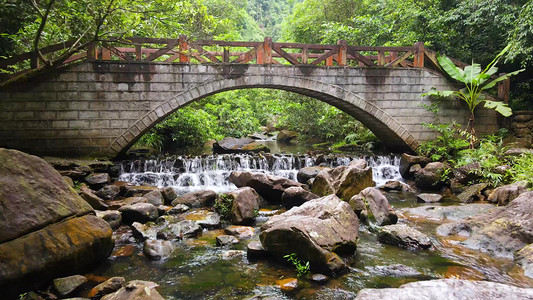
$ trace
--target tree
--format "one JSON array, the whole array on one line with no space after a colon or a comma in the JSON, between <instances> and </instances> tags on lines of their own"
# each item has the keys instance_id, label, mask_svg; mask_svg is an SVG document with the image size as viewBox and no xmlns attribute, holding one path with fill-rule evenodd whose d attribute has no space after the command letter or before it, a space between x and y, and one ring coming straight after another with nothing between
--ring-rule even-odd
<instances>
[{"instance_id":1,"label":"tree","mask_svg":"<svg viewBox=\"0 0 533 300\"><path fill-rule=\"evenodd\" d=\"M437 91L435 88L421 96L437 96L444 97L455 96L464 101L467 105L469 110L470 116L467 128L471 135L470 142L470 147L473 148L475 141L474 116L474 111L479 104L483 103L486 108L492 109L507 117L512 114L512 110L505 103L489 100L484 92L488 91L492 88L499 82L509 78L523 71L524 69L518 70L495 78L491 78L497 73L498 69L496 65L501 58L509 49L511 45L507 45L488 65L483 71L480 65L473 62L470 66L466 66L463 70L455 65L448 57L439 55L437 59L444 71L454 79L464 84L466 87L458 91Z\"/></svg>"}]
</instances>

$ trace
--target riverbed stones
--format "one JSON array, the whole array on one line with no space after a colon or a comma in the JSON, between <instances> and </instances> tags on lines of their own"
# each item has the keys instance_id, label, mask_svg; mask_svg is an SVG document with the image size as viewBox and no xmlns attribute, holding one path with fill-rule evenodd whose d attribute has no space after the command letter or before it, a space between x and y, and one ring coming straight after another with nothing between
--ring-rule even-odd
<instances>
[{"instance_id":1,"label":"riverbed stones","mask_svg":"<svg viewBox=\"0 0 533 300\"><path fill-rule=\"evenodd\" d=\"M175 249L175 248L171 241L164 240L160 240L146 239L143 245L143 254L151 260L163 260L169 257Z\"/></svg>"},{"instance_id":2,"label":"riverbed stones","mask_svg":"<svg viewBox=\"0 0 533 300\"><path fill-rule=\"evenodd\" d=\"M239 241L235 236L231 235L221 235L216 237L216 242L217 246L228 246L230 245L239 243Z\"/></svg>"},{"instance_id":3,"label":"riverbed stones","mask_svg":"<svg viewBox=\"0 0 533 300\"><path fill-rule=\"evenodd\" d=\"M400 162L399 171L402 177L408 179L412 177L413 175L411 171L410 170L413 165L418 165L422 167L424 167L426 164L430 162L429 158L422 156L415 156L404 153L403 153L400 159Z\"/></svg>"},{"instance_id":4,"label":"riverbed stones","mask_svg":"<svg viewBox=\"0 0 533 300\"><path fill-rule=\"evenodd\" d=\"M321 171L325 169L331 169L327 167L315 166L311 166L313 167L305 167L300 169L297 174L297 181L304 184L307 184L309 180L315 178L318 174Z\"/></svg>"},{"instance_id":5,"label":"riverbed stones","mask_svg":"<svg viewBox=\"0 0 533 300\"><path fill-rule=\"evenodd\" d=\"M324 196L334 194L345 201L349 201L352 197L368 187L374 186L374 183L372 179L372 169L369 167L364 159L353 160L348 166L342 166L332 169L326 170L322 170L314 179L311 192L319 196Z\"/></svg>"},{"instance_id":6,"label":"riverbed stones","mask_svg":"<svg viewBox=\"0 0 533 300\"><path fill-rule=\"evenodd\" d=\"M441 225L438 229L440 234L445 235L455 234L461 232L469 237L460 244L469 248L488 252L494 255L513 259L515 252L522 249L527 245L533 243L533 192L529 191L522 194L511 202L507 206L495 208L486 213L477 215L462 221L446 226Z\"/></svg>"},{"instance_id":7,"label":"riverbed stones","mask_svg":"<svg viewBox=\"0 0 533 300\"><path fill-rule=\"evenodd\" d=\"M172 201L172 206L175 206L179 204L183 204L193 208L205 207L209 207L213 205L217 196L217 193L211 190L203 190L199 191L195 191L184 194L178 197Z\"/></svg>"},{"instance_id":8,"label":"riverbed stones","mask_svg":"<svg viewBox=\"0 0 533 300\"><path fill-rule=\"evenodd\" d=\"M158 211L157 207L152 204L148 203L137 203L123 206L117 210L121 212L123 221L127 224L131 224L134 222L145 223L149 221L155 221L158 217Z\"/></svg>"},{"instance_id":9,"label":"riverbed stones","mask_svg":"<svg viewBox=\"0 0 533 300\"><path fill-rule=\"evenodd\" d=\"M81 275L74 275L70 276L53 279L52 286L55 292L61 296L64 297L72 294L82 287L82 285L88 281L86 277Z\"/></svg>"},{"instance_id":10,"label":"riverbed stones","mask_svg":"<svg viewBox=\"0 0 533 300\"><path fill-rule=\"evenodd\" d=\"M229 226L224 229L226 233L234 236L238 238L239 239L247 239L253 237L255 231L253 227L249 226L230 225L232 226Z\"/></svg>"},{"instance_id":11,"label":"riverbed stones","mask_svg":"<svg viewBox=\"0 0 533 300\"><path fill-rule=\"evenodd\" d=\"M274 204L279 204L281 201L283 192L290 187L299 187L306 188L307 186L296 181L281 177L272 175L268 175L258 172L232 171L229 177L229 181L236 185L238 187L251 187L269 203Z\"/></svg>"},{"instance_id":12,"label":"riverbed stones","mask_svg":"<svg viewBox=\"0 0 533 300\"><path fill-rule=\"evenodd\" d=\"M397 223L398 217L390 205L386 197L377 189L372 187L367 187L358 194L353 196L349 201L350 205L363 223L367 224L371 223L380 226L393 224Z\"/></svg>"},{"instance_id":13,"label":"riverbed stones","mask_svg":"<svg viewBox=\"0 0 533 300\"><path fill-rule=\"evenodd\" d=\"M498 283L486 281L475 281L456 279L439 279L437 280L421 281L413 282L402 285L398 288L369 289L369 288L362 289L357 295L356 300L381 300L385 299L406 300L418 299L421 300L463 300L467 299L472 300L503 299L533 299L533 289L529 288L521 288L514 286Z\"/></svg>"},{"instance_id":14,"label":"riverbed stones","mask_svg":"<svg viewBox=\"0 0 533 300\"><path fill-rule=\"evenodd\" d=\"M513 184L507 185L499 187L490 193L487 199L489 202L497 204L500 206L506 205L528 189L525 184L515 183Z\"/></svg>"},{"instance_id":15,"label":"riverbed stones","mask_svg":"<svg viewBox=\"0 0 533 300\"><path fill-rule=\"evenodd\" d=\"M123 287L117 291L113 293L107 295L101 298L101 300L129 300L133 299L140 300L164 300L164 298L160 295L156 289L158 286L158 284L148 281L134 280L129 282Z\"/></svg>"},{"instance_id":16,"label":"riverbed stones","mask_svg":"<svg viewBox=\"0 0 533 300\"><path fill-rule=\"evenodd\" d=\"M221 222L221 218L219 214L215 212L205 209L193 209L181 214L180 218L187 220L191 220L195 222L200 226L204 228L210 229L219 227Z\"/></svg>"},{"instance_id":17,"label":"riverbed stones","mask_svg":"<svg viewBox=\"0 0 533 300\"><path fill-rule=\"evenodd\" d=\"M310 191L306 190L301 187L289 187L283 192L282 196L281 203L285 208L289 209L295 206L299 206L304 203L310 200L314 199L319 198L319 196L310 192Z\"/></svg>"},{"instance_id":18,"label":"riverbed stones","mask_svg":"<svg viewBox=\"0 0 533 300\"><path fill-rule=\"evenodd\" d=\"M432 244L429 237L419 231L404 224L397 224L393 225L389 225L376 228L378 240L383 243L401 247L410 249L415 250L426 249L430 248Z\"/></svg>"},{"instance_id":19,"label":"riverbed stones","mask_svg":"<svg viewBox=\"0 0 533 300\"><path fill-rule=\"evenodd\" d=\"M99 284L93 288L91 290L88 295L88 297L97 299L102 297L103 296L114 292L118 290L124 286L125 284L125 279L122 277L113 277Z\"/></svg>"},{"instance_id":20,"label":"riverbed stones","mask_svg":"<svg viewBox=\"0 0 533 300\"><path fill-rule=\"evenodd\" d=\"M250 138L241 138L225 137L224 139L213 144L213 152L218 154L233 153L238 153L255 152L257 153L262 151L265 152L270 152L269 148L263 144L257 143L254 139Z\"/></svg>"},{"instance_id":21,"label":"riverbed stones","mask_svg":"<svg viewBox=\"0 0 533 300\"><path fill-rule=\"evenodd\" d=\"M432 162L425 165L426 166L414 173L415 183L417 187L423 190L438 190L445 184L444 175L449 166L441 162Z\"/></svg>"},{"instance_id":22,"label":"riverbed stones","mask_svg":"<svg viewBox=\"0 0 533 300\"><path fill-rule=\"evenodd\" d=\"M77 194L50 165L40 158L19 151L0 148L0 228L0 288L3 292L2 296L9 298L23 291L35 288L56 278L70 274L83 272L98 262L107 258L113 249L112 230L105 221L92 215L93 211L90 205Z\"/></svg>"},{"instance_id":23,"label":"riverbed stones","mask_svg":"<svg viewBox=\"0 0 533 300\"><path fill-rule=\"evenodd\" d=\"M122 215L119 211L115 210L108 210L106 211L94 211L96 212L96 216L103 219L104 220L109 224L111 228L115 230L116 229L121 225L122 221Z\"/></svg>"},{"instance_id":24,"label":"riverbed stones","mask_svg":"<svg viewBox=\"0 0 533 300\"><path fill-rule=\"evenodd\" d=\"M439 194L429 193L422 193L417 195L417 200L418 202L427 203L434 203L439 202L442 200L443 196Z\"/></svg>"},{"instance_id":25,"label":"riverbed stones","mask_svg":"<svg viewBox=\"0 0 533 300\"><path fill-rule=\"evenodd\" d=\"M79 194L93 209L102 210L104 210L108 208L108 204L104 202L105 201L98 196L93 193L88 187L84 186L83 185L80 189Z\"/></svg>"},{"instance_id":26,"label":"riverbed stones","mask_svg":"<svg viewBox=\"0 0 533 300\"><path fill-rule=\"evenodd\" d=\"M111 182L111 178L108 173L93 173L85 177L85 181L92 187L90 188L98 189Z\"/></svg>"},{"instance_id":27,"label":"riverbed stones","mask_svg":"<svg viewBox=\"0 0 533 300\"><path fill-rule=\"evenodd\" d=\"M172 187L166 187L161 190L161 192L164 200L164 204L169 205L177 198L177 195L175 191Z\"/></svg>"},{"instance_id":28,"label":"riverbed stones","mask_svg":"<svg viewBox=\"0 0 533 300\"><path fill-rule=\"evenodd\" d=\"M217 204L221 209L229 209L229 219L234 224L249 224L255 219L256 213L259 209L259 205L261 201L260 197L255 190L249 187L243 187L236 190L223 194L221 194L217 200ZM224 208L224 206L232 205L229 207Z\"/></svg>"},{"instance_id":29,"label":"riverbed stones","mask_svg":"<svg viewBox=\"0 0 533 300\"><path fill-rule=\"evenodd\" d=\"M113 200L119 196L120 192L120 187L112 184L105 186L98 190L95 194L99 197L105 200Z\"/></svg>"},{"instance_id":30,"label":"riverbed stones","mask_svg":"<svg viewBox=\"0 0 533 300\"><path fill-rule=\"evenodd\" d=\"M482 191L487 188L488 184L486 183L478 183L480 184L476 184L468 186L463 192L458 195L457 196L457 197L461 202L466 203L471 203L478 200L484 200L484 196L482 195Z\"/></svg>"},{"instance_id":31,"label":"riverbed stones","mask_svg":"<svg viewBox=\"0 0 533 300\"><path fill-rule=\"evenodd\" d=\"M156 206L162 205L164 201L163 198L162 193L158 190L154 190L144 195L143 197L147 199L148 203L150 203Z\"/></svg>"},{"instance_id":32,"label":"riverbed stones","mask_svg":"<svg viewBox=\"0 0 533 300\"><path fill-rule=\"evenodd\" d=\"M359 223L357 216L348 204L334 195L314 199L281 214L272 216L269 220L262 225L260 239L263 246L268 252L279 259L283 259L284 255L295 253L303 261L309 261L312 268L320 272L324 272L328 274L337 274L346 270L346 265L339 255L353 254L356 249Z\"/></svg>"}]
</instances>

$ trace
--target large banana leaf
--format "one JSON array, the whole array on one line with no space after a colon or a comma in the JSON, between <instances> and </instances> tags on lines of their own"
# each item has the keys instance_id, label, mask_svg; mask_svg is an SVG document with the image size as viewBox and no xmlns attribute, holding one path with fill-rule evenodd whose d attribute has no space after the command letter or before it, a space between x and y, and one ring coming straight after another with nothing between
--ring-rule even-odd
<instances>
[{"instance_id":1,"label":"large banana leaf","mask_svg":"<svg viewBox=\"0 0 533 300\"><path fill-rule=\"evenodd\" d=\"M481 74L481 67L479 64L472 62L472 65L464 67L464 72L465 75L463 83L467 84L478 84L481 78L479 78Z\"/></svg>"},{"instance_id":2,"label":"large banana leaf","mask_svg":"<svg viewBox=\"0 0 533 300\"><path fill-rule=\"evenodd\" d=\"M505 103L496 101L485 100L485 104L484 105L486 108L493 109L500 113L501 114L506 117L510 116L512 113L512 112L511 108L506 105Z\"/></svg>"},{"instance_id":3,"label":"large banana leaf","mask_svg":"<svg viewBox=\"0 0 533 300\"><path fill-rule=\"evenodd\" d=\"M496 84L497 83L506 79L521 72L525 70L526 69L522 69L515 71L501 76L493 80L487 84L482 87L482 90L486 90L491 88L495 86Z\"/></svg>"},{"instance_id":4,"label":"large banana leaf","mask_svg":"<svg viewBox=\"0 0 533 300\"><path fill-rule=\"evenodd\" d=\"M439 91L434 88L431 89L431 90L426 93L425 93L420 96L433 96L444 97L448 97L457 92L453 91Z\"/></svg>"},{"instance_id":5,"label":"large banana leaf","mask_svg":"<svg viewBox=\"0 0 533 300\"><path fill-rule=\"evenodd\" d=\"M439 62L439 63L446 72L448 74L453 78L456 80L464 83L465 81L465 74L463 70L456 66L455 65L448 57L439 55L437 58Z\"/></svg>"}]
</instances>

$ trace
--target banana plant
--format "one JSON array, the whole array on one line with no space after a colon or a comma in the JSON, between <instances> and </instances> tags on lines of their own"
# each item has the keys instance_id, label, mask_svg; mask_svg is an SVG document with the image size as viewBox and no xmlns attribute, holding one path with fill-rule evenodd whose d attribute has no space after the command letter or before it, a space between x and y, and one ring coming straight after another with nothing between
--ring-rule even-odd
<instances>
[{"instance_id":1,"label":"banana plant","mask_svg":"<svg viewBox=\"0 0 533 300\"><path fill-rule=\"evenodd\" d=\"M484 107L494 110L506 117L512 115L512 109L502 102L489 100L486 95L485 92L494 87L497 83L507 79L525 70L523 69L519 70L496 77L498 69L496 65L502 57L508 50L509 50L510 45L504 48L484 70L481 69L481 65L473 62L471 65L465 67L464 70L456 66L448 57L439 55L437 59L441 67L449 76L465 85L465 87L457 91L438 91L434 88L421 96L435 96L446 97L455 96L461 99L467 104L470 115L467 131L471 133L470 147L473 148L475 141L474 116L474 111L479 104L484 103Z\"/></svg>"}]
</instances>

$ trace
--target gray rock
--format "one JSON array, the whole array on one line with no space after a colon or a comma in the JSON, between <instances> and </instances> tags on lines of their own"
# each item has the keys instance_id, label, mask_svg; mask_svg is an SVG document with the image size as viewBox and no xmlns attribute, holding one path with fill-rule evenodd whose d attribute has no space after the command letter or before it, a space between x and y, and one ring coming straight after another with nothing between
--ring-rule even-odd
<instances>
[{"instance_id":1,"label":"gray rock","mask_svg":"<svg viewBox=\"0 0 533 300\"><path fill-rule=\"evenodd\" d=\"M159 229L153 222L149 222L145 224L142 224L138 222L134 222L131 224L132 228L132 232L134 236L138 239L142 241L149 239L153 239L153 240L157 238L157 233Z\"/></svg>"},{"instance_id":2,"label":"gray rock","mask_svg":"<svg viewBox=\"0 0 533 300\"><path fill-rule=\"evenodd\" d=\"M396 224L394 225L389 225L377 228L377 237L380 242L414 250L425 249L431 248L432 244L429 238L424 234L419 231L404 224Z\"/></svg>"},{"instance_id":3,"label":"gray rock","mask_svg":"<svg viewBox=\"0 0 533 300\"><path fill-rule=\"evenodd\" d=\"M134 280L129 282L123 287L117 291L111 294L105 296L100 300L129 300L133 299L140 300L164 300L164 298L159 294L155 288L158 286L156 283L147 281Z\"/></svg>"},{"instance_id":4,"label":"gray rock","mask_svg":"<svg viewBox=\"0 0 533 300\"><path fill-rule=\"evenodd\" d=\"M147 199L148 203L150 203L156 206L162 205L164 201L163 198L162 194L159 190L155 190L148 193L146 193L143 197Z\"/></svg>"},{"instance_id":5,"label":"gray rock","mask_svg":"<svg viewBox=\"0 0 533 300\"><path fill-rule=\"evenodd\" d=\"M406 191L413 192L414 190L412 187L406 184L399 181L388 181L383 185L378 188L385 191Z\"/></svg>"},{"instance_id":6,"label":"gray rock","mask_svg":"<svg viewBox=\"0 0 533 300\"><path fill-rule=\"evenodd\" d=\"M120 212L116 210L109 210L105 211L94 211L96 212L96 216L103 219L109 224L111 228L115 230L116 229L121 225L122 221L122 216Z\"/></svg>"},{"instance_id":7,"label":"gray rock","mask_svg":"<svg viewBox=\"0 0 533 300\"><path fill-rule=\"evenodd\" d=\"M367 224L371 223L380 226L394 224L397 222L398 218L385 196L377 189L372 187L366 188L358 194L352 197L349 202L352 208L362 221Z\"/></svg>"},{"instance_id":8,"label":"gray rock","mask_svg":"<svg viewBox=\"0 0 533 300\"><path fill-rule=\"evenodd\" d=\"M232 225L225 228L225 232L230 235L232 235L238 238L239 239L247 239L253 237L255 230L253 227L249 226Z\"/></svg>"},{"instance_id":9,"label":"gray rock","mask_svg":"<svg viewBox=\"0 0 533 300\"><path fill-rule=\"evenodd\" d=\"M229 181L236 185L238 187L251 187L269 203L274 204L279 204L281 201L282 195L285 190L290 187L300 187L304 188L307 186L298 182L278 176L268 175L258 172L249 172L233 171L229 177Z\"/></svg>"},{"instance_id":10,"label":"gray rock","mask_svg":"<svg viewBox=\"0 0 533 300\"><path fill-rule=\"evenodd\" d=\"M299 206L304 203L310 200L314 199L319 198L319 196L310 192L306 190L301 187L289 187L283 192L281 204L286 208L289 209L295 206Z\"/></svg>"},{"instance_id":11,"label":"gray rock","mask_svg":"<svg viewBox=\"0 0 533 300\"><path fill-rule=\"evenodd\" d=\"M431 203L439 202L443 199L442 195L438 194L428 193L422 193L418 195L417 194L417 198L418 202Z\"/></svg>"},{"instance_id":12,"label":"gray rock","mask_svg":"<svg viewBox=\"0 0 533 300\"><path fill-rule=\"evenodd\" d=\"M315 178L318 174L321 171L327 169L331 169L327 167L313 166L311 167L305 167L300 169L297 174L297 181L304 184L307 184L309 180Z\"/></svg>"},{"instance_id":13,"label":"gray rock","mask_svg":"<svg viewBox=\"0 0 533 300\"><path fill-rule=\"evenodd\" d=\"M527 277L533 278L533 244L529 244L520 250L515 254L515 262L517 262L524 270L524 275L529 276Z\"/></svg>"},{"instance_id":14,"label":"gray rock","mask_svg":"<svg viewBox=\"0 0 533 300\"><path fill-rule=\"evenodd\" d=\"M125 191L125 197L141 197L146 194L157 189L156 187L148 186L134 186L126 185L125 187L124 185Z\"/></svg>"},{"instance_id":15,"label":"gray rock","mask_svg":"<svg viewBox=\"0 0 533 300\"><path fill-rule=\"evenodd\" d=\"M348 166L343 166L328 170L321 171L315 178L312 187L312 192L320 196L324 196L334 194L345 201L349 201L352 197L360 192L365 188L374 186L374 183L372 179L372 169L369 167L364 159L353 160Z\"/></svg>"},{"instance_id":16,"label":"gray rock","mask_svg":"<svg viewBox=\"0 0 533 300\"><path fill-rule=\"evenodd\" d=\"M92 289L91 290L89 294L92 298L98 298L96 299L103 297L103 296L114 292L118 290L124 286L125 284L125 279L122 277L113 277L99 284Z\"/></svg>"},{"instance_id":17,"label":"gray rock","mask_svg":"<svg viewBox=\"0 0 533 300\"><path fill-rule=\"evenodd\" d=\"M328 276L322 274L316 273L314 274L312 274L310 280L316 283L322 284L326 283L329 279Z\"/></svg>"},{"instance_id":18,"label":"gray rock","mask_svg":"<svg viewBox=\"0 0 533 300\"><path fill-rule=\"evenodd\" d=\"M445 182L443 179L443 175L444 175L449 166L443 163L439 162L433 162L426 164L426 166L415 173L414 174L415 179L415 183L417 187L423 190L437 190L444 186Z\"/></svg>"},{"instance_id":19,"label":"gray rock","mask_svg":"<svg viewBox=\"0 0 533 300\"><path fill-rule=\"evenodd\" d=\"M478 183L480 184L476 184L469 186L460 194L457 197L461 202L466 203L470 203L477 200L484 200L484 196L482 195L482 191L489 185L486 183Z\"/></svg>"},{"instance_id":20,"label":"gray rock","mask_svg":"<svg viewBox=\"0 0 533 300\"><path fill-rule=\"evenodd\" d=\"M175 249L174 245L170 241L162 240L155 240L149 239L144 241L143 248L143 254L148 258L152 260L163 260L169 257Z\"/></svg>"},{"instance_id":21,"label":"gray rock","mask_svg":"<svg viewBox=\"0 0 533 300\"><path fill-rule=\"evenodd\" d=\"M84 186L83 185L80 189L79 194L83 200L84 199L92 208L99 210L105 210L108 208L108 204L105 203L103 199L96 195L88 188Z\"/></svg>"},{"instance_id":22,"label":"gray rock","mask_svg":"<svg viewBox=\"0 0 533 300\"><path fill-rule=\"evenodd\" d=\"M226 206L230 205L230 212L229 217L230 221L234 224L248 224L254 221L256 212L259 210L259 205L261 200L260 197L255 190L249 187L243 187L236 190L220 195L217 201L216 199L218 207Z\"/></svg>"},{"instance_id":23,"label":"gray rock","mask_svg":"<svg viewBox=\"0 0 533 300\"><path fill-rule=\"evenodd\" d=\"M178 204L182 204L192 208L207 207L211 207L214 203L217 195L215 191L209 190L204 190L200 191L196 191L184 194L178 197L172 201L172 206L177 206Z\"/></svg>"},{"instance_id":24,"label":"gray rock","mask_svg":"<svg viewBox=\"0 0 533 300\"><path fill-rule=\"evenodd\" d=\"M157 232L157 237L163 239L168 240L172 240L186 238L195 237L199 235L202 231L202 227L194 221L188 220L176 221L178 220L169 216L162 216L165 220L164 224ZM160 223L160 220L157 221Z\"/></svg>"},{"instance_id":25,"label":"gray rock","mask_svg":"<svg viewBox=\"0 0 533 300\"><path fill-rule=\"evenodd\" d=\"M524 192L527 191L525 184L520 184L514 183L516 184L507 185L499 187L490 193L487 199L489 202L497 204L501 206L506 205L517 197Z\"/></svg>"},{"instance_id":26,"label":"gray rock","mask_svg":"<svg viewBox=\"0 0 533 300\"><path fill-rule=\"evenodd\" d=\"M427 158L422 156L415 156L404 153L400 158L400 162L399 171L402 177L407 179L412 177L413 173L411 171L411 167L414 165L418 165L422 167L431 161Z\"/></svg>"},{"instance_id":27,"label":"gray rock","mask_svg":"<svg viewBox=\"0 0 533 300\"><path fill-rule=\"evenodd\" d=\"M189 210L191 208L186 205L182 204L178 204L165 212L169 215L174 215L183 213Z\"/></svg>"},{"instance_id":28,"label":"gray rock","mask_svg":"<svg viewBox=\"0 0 533 300\"><path fill-rule=\"evenodd\" d=\"M533 289L529 288L521 288L504 284L486 281L475 281L456 279L437 279L439 280L421 281L408 283L396 288L371 289L367 288L361 290L357 295L356 300L381 300L385 299L406 300L476 300L499 299L533 299Z\"/></svg>"},{"instance_id":29,"label":"gray rock","mask_svg":"<svg viewBox=\"0 0 533 300\"><path fill-rule=\"evenodd\" d=\"M484 213L494 208L494 206L490 204L478 203L474 203L457 206L436 206L430 205L411 208L407 208L399 209L397 213L408 215L426 218L429 220L438 222L451 221L456 221L461 220L474 215Z\"/></svg>"},{"instance_id":30,"label":"gray rock","mask_svg":"<svg viewBox=\"0 0 533 300\"><path fill-rule=\"evenodd\" d=\"M263 246L269 253L280 259L287 254L296 253L301 260L310 262L313 269L330 274L335 274L345 271L347 267L344 262L338 255L353 254L356 249L359 223L357 216L348 204L334 195L331 195L309 201L298 207L293 208L281 214L272 216L269 220L262 225L260 239Z\"/></svg>"},{"instance_id":31,"label":"gray rock","mask_svg":"<svg viewBox=\"0 0 533 300\"><path fill-rule=\"evenodd\" d=\"M131 224L135 222L145 223L149 221L154 221L159 217L157 207L152 204L148 203L134 203L136 204L122 206L122 207L118 209L122 214L123 221L127 224Z\"/></svg>"},{"instance_id":32,"label":"gray rock","mask_svg":"<svg viewBox=\"0 0 533 300\"><path fill-rule=\"evenodd\" d=\"M94 173L85 177L85 181L92 187L96 189L96 188L100 188L111 181L111 177L106 173Z\"/></svg>"},{"instance_id":33,"label":"gray rock","mask_svg":"<svg viewBox=\"0 0 533 300\"><path fill-rule=\"evenodd\" d=\"M239 243L239 241L235 236L231 235L221 235L216 237L216 244L219 246L226 246Z\"/></svg>"},{"instance_id":34,"label":"gray rock","mask_svg":"<svg viewBox=\"0 0 533 300\"><path fill-rule=\"evenodd\" d=\"M399 264L394 265L380 266L365 267L373 276L394 277L414 277L422 275L420 272L413 268L405 265Z\"/></svg>"},{"instance_id":35,"label":"gray rock","mask_svg":"<svg viewBox=\"0 0 533 300\"><path fill-rule=\"evenodd\" d=\"M171 210L172 208L173 210L173 207L164 205L161 205L157 206L158 211L158 215L161 216L167 214L167 212Z\"/></svg>"},{"instance_id":36,"label":"gray rock","mask_svg":"<svg viewBox=\"0 0 533 300\"><path fill-rule=\"evenodd\" d=\"M180 217L184 219L194 221L203 228L211 229L219 227L221 222L221 218L219 214L216 213L209 210L203 209L193 209L183 213Z\"/></svg>"},{"instance_id":37,"label":"gray rock","mask_svg":"<svg viewBox=\"0 0 533 300\"><path fill-rule=\"evenodd\" d=\"M115 185L106 185L96 192L95 194L99 197L105 200L114 200L120 193L120 187Z\"/></svg>"},{"instance_id":38,"label":"gray rock","mask_svg":"<svg viewBox=\"0 0 533 300\"><path fill-rule=\"evenodd\" d=\"M172 203L177 197L177 195L175 191L172 187L166 187L161 190L164 200L164 204L168 205Z\"/></svg>"},{"instance_id":39,"label":"gray rock","mask_svg":"<svg viewBox=\"0 0 533 300\"><path fill-rule=\"evenodd\" d=\"M82 285L88 281L86 277L81 275L73 275L71 276L54 279L52 285L55 291L61 296L66 296L74 294L78 290L80 289Z\"/></svg>"},{"instance_id":40,"label":"gray rock","mask_svg":"<svg viewBox=\"0 0 533 300\"><path fill-rule=\"evenodd\" d=\"M268 251L262 246L261 242L257 241L251 241L247 246L247 255L248 259L261 258L268 256Z\"/></svg>"}]
</instances>

